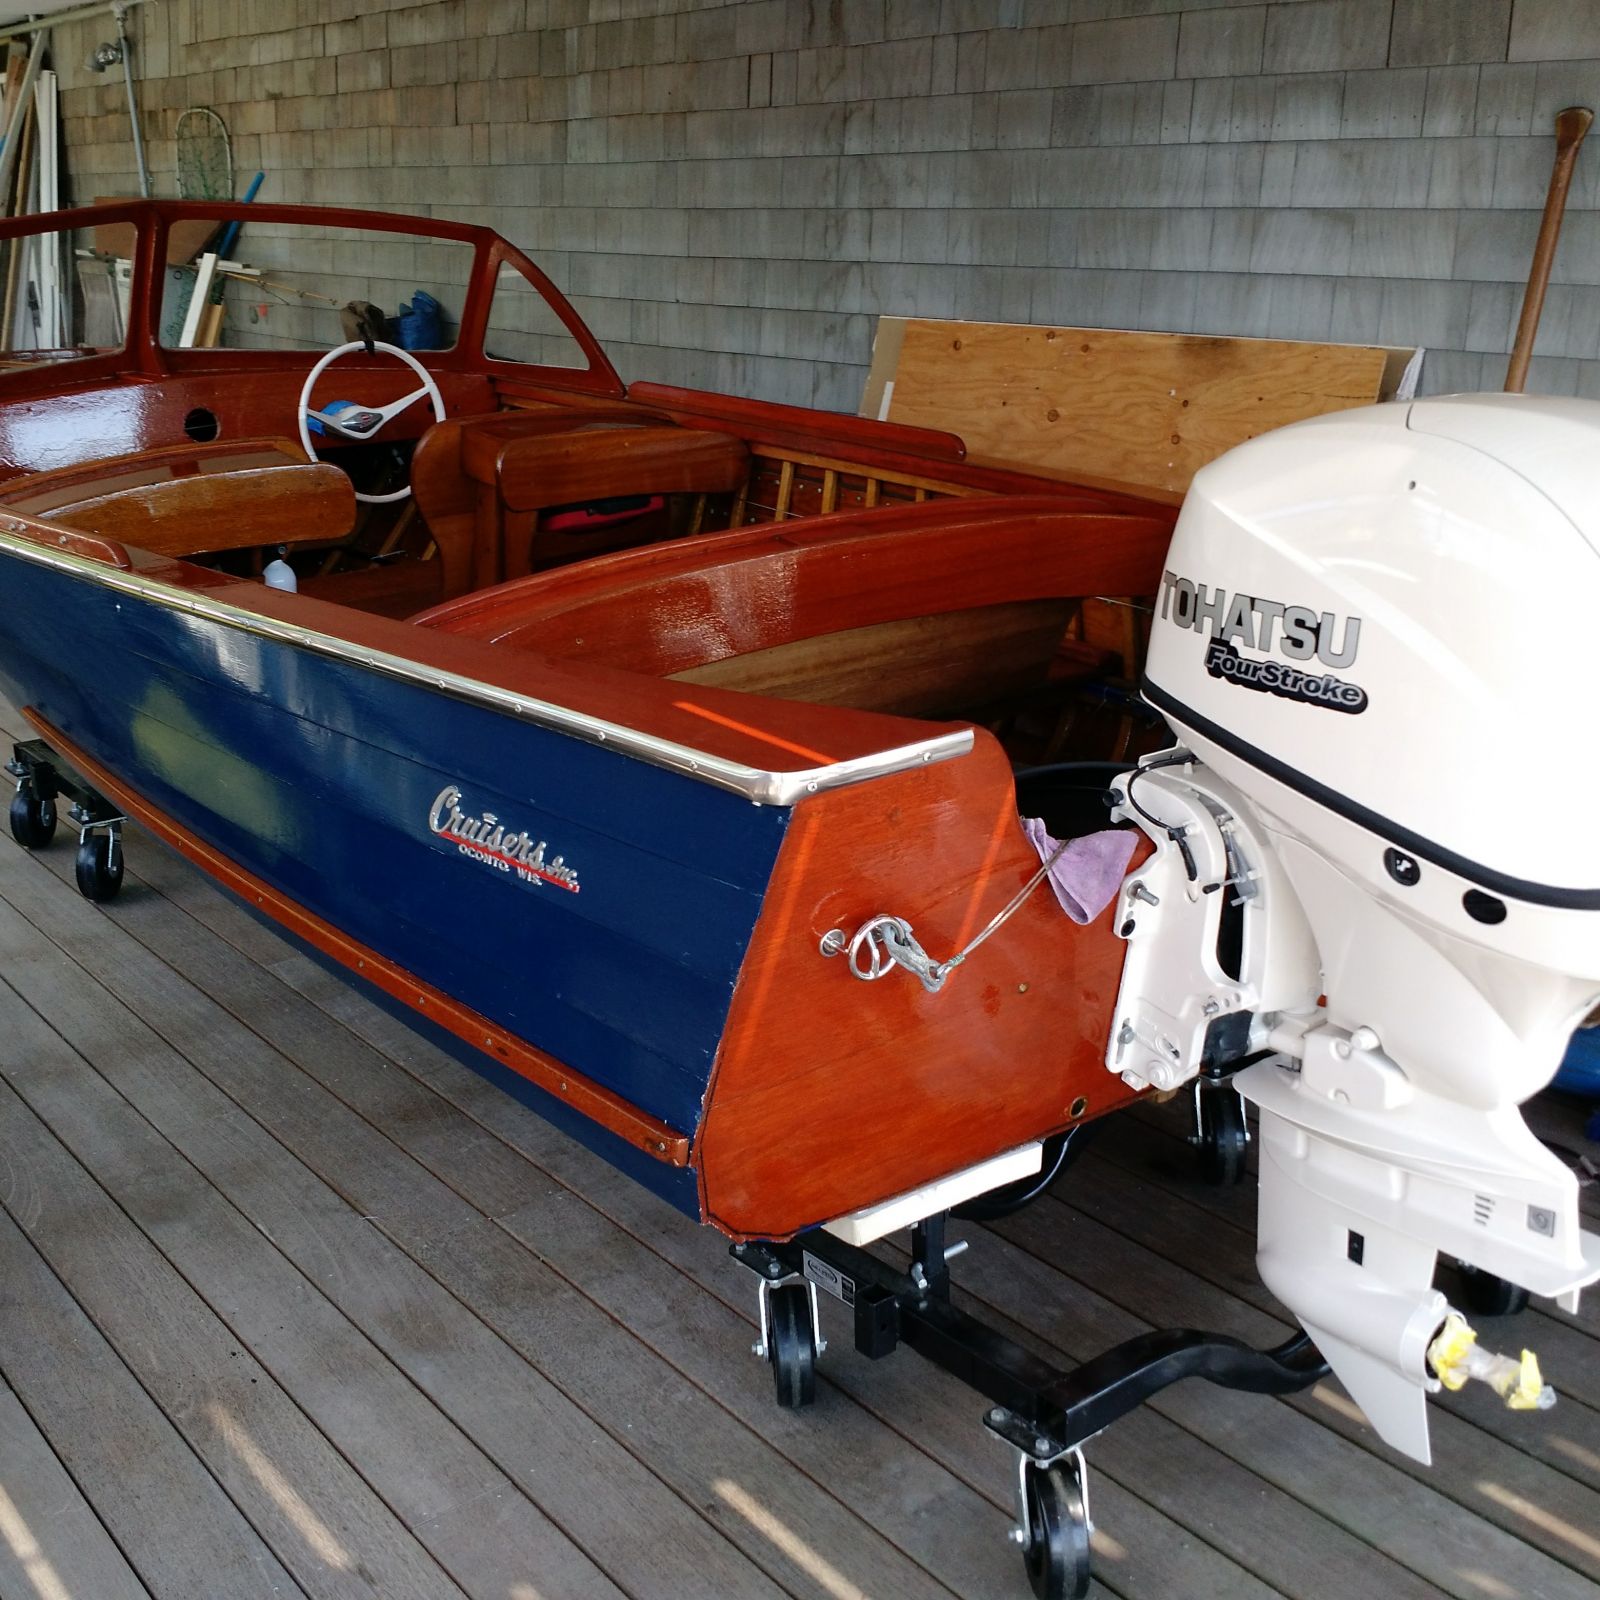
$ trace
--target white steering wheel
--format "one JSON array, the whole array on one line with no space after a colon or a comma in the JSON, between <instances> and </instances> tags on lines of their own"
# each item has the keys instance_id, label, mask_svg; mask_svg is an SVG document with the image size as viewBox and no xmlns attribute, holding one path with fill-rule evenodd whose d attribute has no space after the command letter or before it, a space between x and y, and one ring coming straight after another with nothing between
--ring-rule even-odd
<instances>
[{"instance_id":1,"label":"white steering wheel","mask_svg":"<svg viewBox=\"0 0 1600 1600\"><path fill-rule=\"evenodd\" d=\"M328 431L359 442L372 438L386 423L426 396L436 422L445 419L443 398L432 375L410 352L387 342L373 341L370 349L397 358L414 371L423 386L385 406L355 408L331 415L311 407L311 393L318 379L334 361L353 352L369 352L368 343L358 340L336 346L321 357L310 370L299 396L298 417L300 440L309 458L316 459L309 424L314 416ZM357 500L372 504L390 503L410 496L410 483L387 494L354 493Z\"/></svg>"}]
</instances>

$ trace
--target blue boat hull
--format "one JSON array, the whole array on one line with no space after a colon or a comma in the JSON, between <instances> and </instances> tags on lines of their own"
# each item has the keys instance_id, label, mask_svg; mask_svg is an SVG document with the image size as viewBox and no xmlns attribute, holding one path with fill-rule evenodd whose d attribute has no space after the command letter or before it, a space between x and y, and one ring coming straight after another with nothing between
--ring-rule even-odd
<instances>
[{"instance_id":1,"label":"blue boat hull","mask_svg":"<svg viewBox=\"0 0 1600 1600\"><path fill-rule=\"evenodd\" d=\"M693 1166L674 1166L653 1157L486 1053L472 1048L456 1034L427 1018L271 918L244 897L232 896L239 906L311 959L432 1045L488 1080L491 1084L608 1162L612 1167L696 1220L704 1220L699 1195L699 1174Z\"/></svg>"},{"instance_id":2,"label":"blue boat hull","mask_svg":"<svg viewBox=\"0 0 1600 1600\"><path fill-rule=\"evenodd\" d=\"M680 1134L694 1136L732 995L790 813L423 685L99 584L89 577L0 553L5 630L0 640L0 688L170 823L366 948ZM397 1012L561 1126L593 1126L520 1075L372 987ZM693 1174L638 1155L596 1128L599 1150L694 1214Z\"/></svg>"}]
</instances>

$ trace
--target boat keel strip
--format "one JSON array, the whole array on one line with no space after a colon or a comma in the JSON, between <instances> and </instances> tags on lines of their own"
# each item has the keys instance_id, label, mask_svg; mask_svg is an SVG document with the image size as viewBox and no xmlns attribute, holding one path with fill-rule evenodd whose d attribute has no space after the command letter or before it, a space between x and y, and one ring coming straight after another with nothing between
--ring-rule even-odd
<instances>
[{"instance_id":1,"label":"boat keel strip","mask_svg":"<svg viewBox=\"0 0 1600 1600\"><path fill-rule=\"evenodd\" d=\"M945 1244L945 1212L919 1221L912 1231L912 1261L905 1271L819 1229L784 1243L743 1242L730 1246L733 1257L758 1276L761 1336L754 1350L773 1365L779 1403L792 1408L810 1402L816 1356L823 1347L815 1307L819 1287L852 1310L856 1349L870 1359L882 1359L903 1344L993 1401L983 1425L1017 1452L1019 1523L1014 1533L1036 1595L1083 1595L1089 1588L1087 1469L1082 1446L1112 1423L1176 1382L1196 1376L1225 1388L1275 1396L1299 1392L1329 1375L1330 1368L1304 1332L1269 1350L1256 1349L1231 1336L1188 1329L1155 1329L1137 1336L1067 1371L1056 1367L952 1303L949 1261L966 1249L965 1241Z\"/></svg>"},{"instance_id":2,"label":"boat keel strip","mask_svg":"<svg viewBox=\"0 0 1600 1600\"><path fill-rule=\"evenodd\" d=\"M689 1137L641 1111L608 1090L511 1034L341 931L207 845L123 785L34 712L23 707L23 715L44 737L44 743L25 747L45 754L34 758L33 771L51 766L55 785L64 792L61 755L121 805L126 813L241 899L265 913L291 933L504 1068L508 1068L652 1158L674 1167L687 1167L691 1154Z\"/></svg>"}]
</instances>

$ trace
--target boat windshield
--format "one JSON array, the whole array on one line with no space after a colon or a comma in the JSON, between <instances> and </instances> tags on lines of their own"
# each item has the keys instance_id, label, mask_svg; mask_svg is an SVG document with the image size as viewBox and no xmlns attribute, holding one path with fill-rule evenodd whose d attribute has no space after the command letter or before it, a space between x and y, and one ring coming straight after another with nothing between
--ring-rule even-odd
<instances>
[{"instance_id":1,"label":"boat windshield","mask_svg":"<svg viewBox=\"0 0 1600 1600\"><path fill-rule=\"evenodd\" d=\"M0 221L0 376L48 364L106 358L108 370L121 370L124 351L146 370L170 371L168 357L129 349L145 343L143 307L148 306L148 341L163 350L318 353L366 335L419 352L449 353L449 365L545 367L587 387L620 390L620 383L590 330L554 284L520 252L489 229L401 215L261 203L133 201Z\"/></svg>"},{"instance_id":2,"label":"boat windshield","mask_svg":"<svg viewBox=\"0 0 1600 1600\"><path fill-rule=\"evenodd\" d=\"M446 350L455 346L477 252L469 242L368 229L254 219L232 240L207 241L191 256L187 239L172 247L177 228L169 232L168 262L162 292L159 341L167 348L183 347L325 351L372 328L376 336L414 350ZM223 255L206 248L208 242L225 246Z\"/></svg>"},{"instance_id":3,"label":"boat windshield","mask_svg":"<svg viewBox=\"0 0 1600 1600\"><path fill-rule=\"evenodd\" d=\"M71 361L121 349L124 341L130 274L97 250L93 230L41 226L0 246L0 371Z\"/></svg>"}]
</instances>

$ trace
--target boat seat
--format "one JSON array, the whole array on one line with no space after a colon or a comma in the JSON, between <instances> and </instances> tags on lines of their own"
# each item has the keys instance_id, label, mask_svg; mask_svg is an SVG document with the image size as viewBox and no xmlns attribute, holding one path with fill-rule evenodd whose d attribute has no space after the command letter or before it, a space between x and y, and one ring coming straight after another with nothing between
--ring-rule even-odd
<instances>
[{"instance_id":1,"label":"boat seat","mask_svg":"<svg viewBox=\"0 0 1600 1600\"><path fill-rule=\"evenodd\" d=\"M354 525L356 504L350 480L337 466L308 460L299 445L285 438L176 445L16 478L0 487L0 505L159 555L174 557L276 544L307 545L342 541Z\"/></svg>"},{"instance_id":2,"label":"boat seat","mask_svg":"<svg viewBox=\"0 0 1600 1600\"><path fill-rule=\"evenodd\" d=\"M731 434L682 427L652 414L613 408L555 408L548 412L512 412L464 421L459 428L459 472L473 493L475 565L474 588L526 575L537 563L536 533L540 514L558 508L637 496L734 492L747 480L750 454L744 440Z\"/></svg>"}]
</instances>

